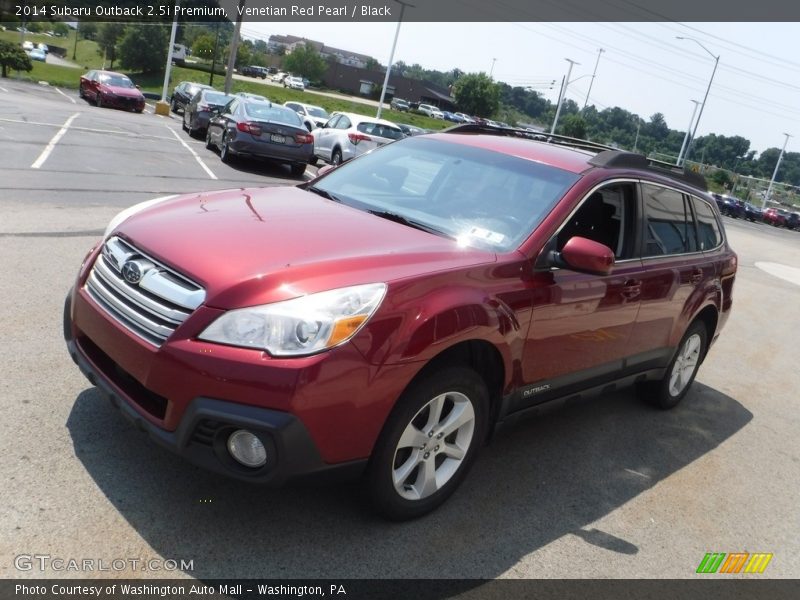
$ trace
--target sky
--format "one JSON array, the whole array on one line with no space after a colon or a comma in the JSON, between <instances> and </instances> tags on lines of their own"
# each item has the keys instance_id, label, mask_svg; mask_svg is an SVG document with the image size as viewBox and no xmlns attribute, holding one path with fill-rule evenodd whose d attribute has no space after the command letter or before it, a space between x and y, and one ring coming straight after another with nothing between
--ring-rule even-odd
<instances>
[{"instance_id":1,"label":"sky","mask_svg":"<svg viewBox=\"0 0 800 600\"><path fill-rule=\"evenodd\" d=\"M690 100L702 102L714 67L714 55L721 57L697 131L698 136L714 133L727 136L740 135L750 140L752 151L784 146L784 132L794 136L788 140L787 151L800 151L800 23L424 23L404 22L401 27L394 59L410 64L417 63L429 69L492 73L494 78L514 86L530 86L555 103L570 58L579 63L573 67L566 95L583 107L599 51L603 49L588 102L600 109L619 106L647 120L657 111L663 114L670 128L686 132L695 105ZM370 55L385 65L389 59L397 23L296 23L243 21L243 37L267 39L272 34L290 34L312 39L336 47ZM693 38L709 50L690 40L677 40L676 36Z\"/></svg>"}]
</instances>

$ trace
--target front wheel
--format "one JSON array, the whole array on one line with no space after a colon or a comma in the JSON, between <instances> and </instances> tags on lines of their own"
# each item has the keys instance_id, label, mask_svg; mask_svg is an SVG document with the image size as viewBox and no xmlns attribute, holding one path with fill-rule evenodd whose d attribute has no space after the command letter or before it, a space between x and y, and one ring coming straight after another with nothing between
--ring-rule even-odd
<instances>
[{"instance_id":1,"label":"front wheel","mask_svg":"<svg viewBox=\"0 0 800 600\"><path fill-rule=\"evenodd\" d=\"M371 458L368 470L368 486L375 508L384 516L393 520L405 520L419 517L437 508L453 493L463 480L477 455L486 433L489 411L489 395L485 383L475 371L465 367L452 367L433 374L414 383L404 392L386 423Z\"/></svg>"},{"instance_id":2,"label":"front wheel","mask_svg":"<svg viewBox=\"0 0 800 600\"><path fill-rule=\"evenodd\" d=\"M214 148L214 145L211 139L211 133L210 126L207 130L206 134L205 143L205 147L210 150Z\"/></svg>"},{"instance_id":3,"label":"front wheel","mask_svg":"<svg viewBox=\"0 0 800 600\"><path fill-rule=\"evenodd\" d=\"M689 390L707 350L708 334L704 323L696 321L689 328L682 339L674 356L667 369L663 378L659 381L642 383L639 387L640 396L648 402L661 409L670 409L675 407L683 398Z\"/></svg>"}]
</instances>

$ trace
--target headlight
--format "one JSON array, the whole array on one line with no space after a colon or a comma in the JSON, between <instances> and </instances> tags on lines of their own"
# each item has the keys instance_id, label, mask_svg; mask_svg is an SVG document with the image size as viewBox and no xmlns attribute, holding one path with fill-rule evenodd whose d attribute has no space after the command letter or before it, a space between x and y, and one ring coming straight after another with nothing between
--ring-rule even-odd
<instances>
[{"instance_id":1,"label":"headlight","mask_svg":"<svg viewBox=\"0 0 800 600\"><path fill-rule=\"evenodd\" d=\"M171 195L160 197L145 201L132 206L118 213L109 223L104 233L103 239L106 239L119 225L130 217L154 205L173 198L177 197L177 195Z\"/></svg>"},{"instance_id":2,"label":"headlight","mask_svg":"<svg viewBox=\"0 0 800 600\"><path fill-rule=\"evenodd\" d=\"M276 303L229 311L221 316L202 332L199 339L235 346L263 349L275 356L295 356L313 354L346 342L356 334L378 308L386 292L386 283L374 283L326 291Z\"/></svg>"}]
</instances>

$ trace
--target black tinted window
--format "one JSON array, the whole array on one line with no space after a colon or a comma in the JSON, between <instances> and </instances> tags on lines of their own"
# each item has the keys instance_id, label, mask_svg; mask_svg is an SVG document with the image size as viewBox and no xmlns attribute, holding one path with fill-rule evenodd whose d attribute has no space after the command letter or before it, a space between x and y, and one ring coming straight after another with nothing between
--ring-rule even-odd
<instances>
[{"instance_id":1,"label":"black tinted window","mask_svg":"<svg viewBox=\"0 0 800 600\"><path fill-rule=\"evenodd\" d=\"M677 191L648 184L642 184L645 216L645 245L644 256L655 256L693 252L698 250L695 228L688 199L685 195Z\"/></svg>"},{"instance_id":2,"label":"black tinted window","mask_svg":"<svg viewBox=\"0 0 800 600\"><path fill-rule=\"evenodd\" d=\"M702 200L695 198L694 205L697 216L697 220L699 236L699 246L701 250L708 250L714 248L719 245L722 241L721 231L713 210L709 204Z\"/></svg>"}]
</instances>

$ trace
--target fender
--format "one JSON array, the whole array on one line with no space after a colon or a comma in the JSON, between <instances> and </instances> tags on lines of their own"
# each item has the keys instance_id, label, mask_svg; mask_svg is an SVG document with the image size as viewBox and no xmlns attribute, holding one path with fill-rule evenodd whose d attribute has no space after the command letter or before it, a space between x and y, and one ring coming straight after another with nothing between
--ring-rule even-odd
<instances>
[{"instance_id":1,"label":"fender","mask_svg":"<svg viewBox=\"0 0 800 600\"><path fill-rule=\"evenodd\" d=\"M437 356L456 345L466 341L479 340L490 343L500 352L505 368L504 390L510 386L515 363L521 359L532 311L532 295L520 282L527 261L521 259L510 263L493 264L469 269L467 273L445 273L424 283L424 288L415 280L393 285L390 305L382 306L380 310L353 342L369 362L375 365L386 366L407 363L419 363L419 369Z\"/></svg>"}]
</instances>

